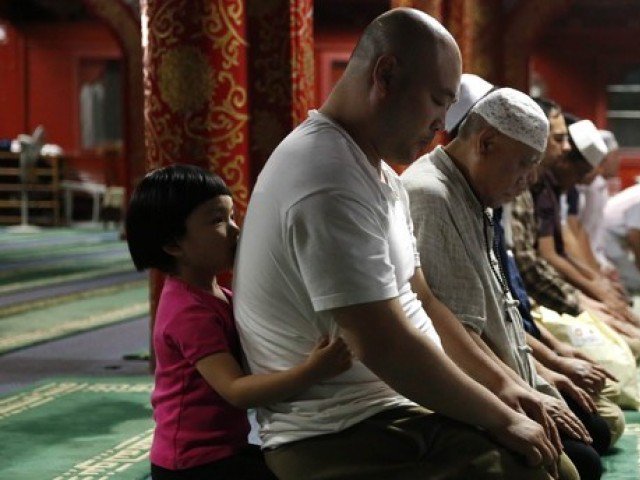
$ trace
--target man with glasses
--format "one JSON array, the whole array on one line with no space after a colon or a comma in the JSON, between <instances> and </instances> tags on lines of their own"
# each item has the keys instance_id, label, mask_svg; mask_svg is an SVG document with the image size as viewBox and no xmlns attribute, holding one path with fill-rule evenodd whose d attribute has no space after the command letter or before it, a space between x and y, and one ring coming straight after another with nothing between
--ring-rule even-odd
<instances>
[{"instance_id":1,"label":"man with glasses","mask_svg":"<svg viewBox=\"0 0 640 480\"><path fill-rule=\"evenodd\" d=\"M529 294L540 304L561 313L577 315L584 310L596 311L600 317L623 335L637 357L640 332L634 324L635 318L603 277L592 275L580 265L571 262L565 254L560 215L559 195L573 186L595 167L606 156L606 148L591 121L578 122L571 127L573 132L571 136L560 107L552 101L545 99L536 99L547 115L550 125L550 134L537 182L512 203L511 224L514 254Z\"/></svg>"},{"instance_id":2,"label":"man with glasses","mask_svg":"<svg viewBox=\"0 0 640 480\"><path fill-rule=\"evenodd\" d=\"M512 202L511 217L514 255L530 296L538 303L561 313L577 315L582 311L578 290L561 278L558 273L540 254L538 247L541 240L545 243L550 242L562 252L563 250L560 223L559 206L556 191L562 190L550 168L563 161L571 149L567 127L560 107L552 101L544 99L536 99L549 120L550 130L547 146L539 173L538 181L530 190L526 190Z\"/></svg>"}]
</instances>

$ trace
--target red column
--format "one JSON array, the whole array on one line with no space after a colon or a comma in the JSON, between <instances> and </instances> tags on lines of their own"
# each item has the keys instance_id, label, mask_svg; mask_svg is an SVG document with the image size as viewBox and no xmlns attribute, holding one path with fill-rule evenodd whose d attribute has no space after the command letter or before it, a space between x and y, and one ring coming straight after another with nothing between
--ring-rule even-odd
<instances>
[{"instance_id":1,"label":"red column","mask_svg":"<svg viewBox=\"0 0 640 480\"><path fill-rule=\"evenodd\" d=\"M443 23L456 39L461 51L464 72L477 74L491 82L498 82L500 78L500 65L501 34L503 14L500 0L484 0L480 2L472 0L451 0L447 5L446 17Z\"/></svg>"},{"instance_id":2,"label":"red column","mask_svg":"<svg viewBox=\"0 0 640 480\"><path fill-rule=\"evenodd\" d=\"M501 78L500 71L501 33L503 18L503 13L500 0L450 0L446 1L440 0L391 0L392 7L411 7L425 12L437 19L449 30L456 40L461 52L463 64L463 71L480 75L490 81L496 82Z\"/></svg>"},{"instance_id":3,"label":"red column","mask_svg":"<svg viewBox=\"0 0 640 480\"><path fill-rule=\"evenodd\" d=\"M5 29L6 35L4 42L0 44L0 138L16 138L18 134L30 131L27 122L26 81L26 42L24 33L4 19L0 19L0 25Z\"/></svg>"},{"instance_id":4,"label":"red column","mask_svg":"<svg viewBox=\"0 0 640 480\"><path fill-rule=\"evenodd\" d=\"M391 8L404 7L414 8L422 11L432 16L441 22L443 18L443 0L391 0Z\"/></svg>"},{"instance_id":5,"label":"red column","mask_svg":"<svg viewBox=\"0 0 640 480\"><path fill-rule=\"evenodd\" d=\"M248 197L248 117L245 24L244 2L240 0L143 0L142 8L144 61L145 135L148 167L153 168L174 163L185 163L199 165L220 175L229 186L240 209L245 210Z\"/></svg>"},{"instance_id":6,"label":"red column","mask_svg":"<svg viewBox=\"0 0 640 480\"><path fill-rule=\"evenodd\" d=\"M241 214L245 211L249 194L248 145L247 50L244 1L238 0L142 0L142 34L144 74L143 78L145 142L148 169L176 163L184 163L198 165L220 175L228 185ZM162 275L155 270L150 277L150 286L152 323L163 281ZM151 369L155 365L152 352Z\"/></svg>"},{"instance_id":7,"label":"red column","mask_svg":"<svg viewBox=\"0 0 640 480\"><path fill-rule=\"evenodd\" d=\"M529 60L536 43L540 42L543 36L554 20L567 12L575 0L558 0L551 2L542 2L531 0L527 0L518 3L509 16L503 35L503 84L512 87L527 91L529 86Z\"/></svg>"},{"instance_id":8,"label":"red column","mask_svg":"<svg viewBox=\"0 0 640 480\"><path fill-rule=\"evenodd\" d=\"M248 21L250 93L251 103L250 110L251 122L250 129L251 175L254 180L274 148L296 125L306 118L308 109L314 104L313 1L309 0L247 0L247 17Z\"/></svg>"}]
</instances>

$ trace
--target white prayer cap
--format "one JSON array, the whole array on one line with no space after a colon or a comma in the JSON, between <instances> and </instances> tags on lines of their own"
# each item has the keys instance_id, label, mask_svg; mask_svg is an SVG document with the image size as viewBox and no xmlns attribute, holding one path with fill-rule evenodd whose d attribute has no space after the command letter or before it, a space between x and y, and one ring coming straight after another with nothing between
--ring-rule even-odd
<instances>
[{"instance_id":1,"label":"white prayer cap","mask_svg":"<svg viewBox=\"0 0 640 480\"><path fill-rule=\"evenodd\" d=\"M610 153L614 151L619 149L619 146L615 136L612 131L606 130L598 130L606 146L608 151L607 153Z\"/></svg>"},{"instance_id":2,"label":"white prayer cap","mask_svg":"<svg viewBox=\"0 0 640 480\"><path fill-rule=\"evenodd\" d=\"M593 168L597 167L608 153L607 147L596 127L590 120L582 120L572 124L568 127L569 133L573 142L578 150Z\"/></svg>"},{"instance_id":3,"label":"white prayer cap","mask_svg":"<svg viewBox=\"0 0 640 480\"><path fill-rule=\"evenodd\" d=\"M449 133L455 129L466 116L473 106L494 87L494 86L477 75L464 73L461 77L461 81L458 93L458 100L448 109L445 119L445 130Z\"/></svg>"},{"instance_id":4,"label":"white prayer cap","mask_svg":"<svg viewBox=\"0 0 640 480\"><path fill-rule=\"evenodd\" d=\"M549 122L543 111L531 97L517 90L510 88L500 88L490 93L483 98L472 108L470 113L474 113L480 116L490 125L503 134L532 148L541 153L545 151L549 133Z\"/></svg>"}]
</instances>

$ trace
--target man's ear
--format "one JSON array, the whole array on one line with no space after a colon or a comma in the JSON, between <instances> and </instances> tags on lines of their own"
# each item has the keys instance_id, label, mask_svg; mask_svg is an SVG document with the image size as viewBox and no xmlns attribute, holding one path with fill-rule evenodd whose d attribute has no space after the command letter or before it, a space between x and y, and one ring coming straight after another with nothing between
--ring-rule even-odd
<instances>
[{"instance_id":1,"label":"man's ear","mask_svg":"<svg viewBox=\"0 0 640 480\"><path fill-rule=\"evenodd\" d=\"M379 57L375 63L372 76L375 88L383 95L388 94L392 82L397 74L397 60L395 56L388 54L384 54Z\"/></svg>"}]
</instances>

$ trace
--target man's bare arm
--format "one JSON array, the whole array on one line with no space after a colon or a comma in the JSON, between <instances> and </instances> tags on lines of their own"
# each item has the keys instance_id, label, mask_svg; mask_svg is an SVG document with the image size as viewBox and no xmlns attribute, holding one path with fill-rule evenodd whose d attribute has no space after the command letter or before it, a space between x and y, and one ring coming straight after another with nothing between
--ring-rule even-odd
<instances>
[{"instance_id":1,"label":"man's bare arm","mask_svg":"<svg viewBox=\"0 0 640 480\"><path fill-rule=\"evenodd\" d=\"M487 387L506 404L518 411L524 413L537 422L543 427L558 449L562 449L559 437L553 426L551 419L546 415L543 405L537 398L537 393L509 367L496 356L480 337L478 333L463 325L455 316L451 310L436 297L431 290L425 278L421 268L417 268L415 273L411 280L412 289L417 295L439 334L445 351L453 361L475 380Z\"/></svg>"},{"instance_id":2,"label":"man's bare arm","mask_svg":"<svg viewBox=\"0 0 640 480\"><path fill-rule=\"evenodd\" d=\"M511 409L487 389L470 378L461 370L425 335L408 322L397 298L340 308L330 311L341 330L342 335L358 359L397 392L423 406L460 421L485 428L494 439L506 447L525 455L533 465L543 459L548 465L557 458L558 451L547 438L542 427L533 421Z\"/></svg>"},{"instance_id":3,"label":"man's bare arm","mask_svg":"<svg viewBox=\"0 0 640 480\"><path fill-rule=\"evenodd\" d=\"M466 329L450 310L438 299L433 294L427 283L422 271L419 267L410 282L412 289L418 297L440 336L444 350L451 359L470 376L494 392L498 391L511 382L511 378L483 352L470 337Z\"/></svg>"}]
</instances>

